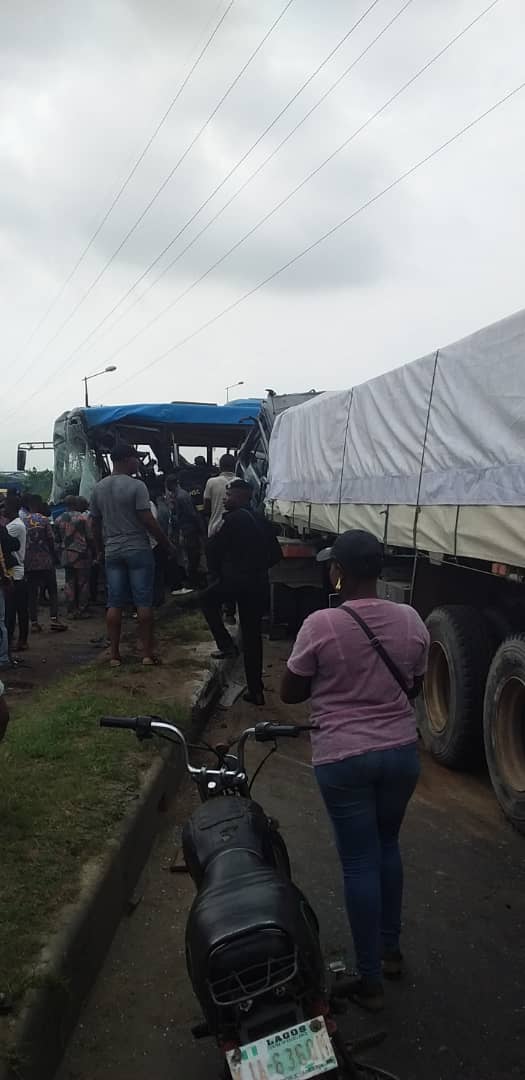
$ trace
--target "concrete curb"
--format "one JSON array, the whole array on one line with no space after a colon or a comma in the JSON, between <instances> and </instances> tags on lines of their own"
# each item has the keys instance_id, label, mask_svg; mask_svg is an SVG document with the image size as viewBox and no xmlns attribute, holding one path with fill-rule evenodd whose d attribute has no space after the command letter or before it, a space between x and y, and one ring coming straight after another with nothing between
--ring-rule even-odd
<instances>
[{"instance_id":1,"label":"concrete curb","mask_svg":"<svg viewBox=\"0 0 525 1080\"><path fill-rule=\"evenodd\" d=\"M174 797L183 775L181 754L175 749L153 763L137 801L125 818L120 837L111 843L106 853L86 866L79 901L64 912L63 925L42 952L35 973L37 984L27 995L23 1008L14 1023L10 1039L9 1059L0 1063L0 1080L52 1080L86 997L95 981L130 896L149 855L166 801ZM218 665L206 674L193 696L190 734L193 739L198 738L222 689L224 673Z\"/></svg>"}]
</instances>

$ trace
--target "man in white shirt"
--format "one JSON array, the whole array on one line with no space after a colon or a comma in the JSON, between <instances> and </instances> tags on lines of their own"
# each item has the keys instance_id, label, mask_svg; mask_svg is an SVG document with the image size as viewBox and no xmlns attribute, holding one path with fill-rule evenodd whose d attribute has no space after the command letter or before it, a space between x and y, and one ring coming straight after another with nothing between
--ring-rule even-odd
<instances>
[{"instance_id":1,"label":"man in white shirt","mask_svg":"<svg viewBox=\"0 0 525 1080\"><path fill-rule=\"evenodd\" d=\"M20 504L19 497L12 495L8 495L5 504L5 515L7 519L7 532L19 541L19 549L12 553L15 563L10 572L13 585L6 595L6 622L10 653L13 649L13 639L18 617L18 643L15 651L25 651L28 647L29 616L28 611L28 596L24 565L26 549L26 526L19 516Z\"/></svg>"},{"instance_id":2,"label":"man in white shirt","mask_svg":"<svg viewBox=\"0 0 525 1080\"><path fill-rule=\"evenodd\" d=\"M228 485L235 479L235 458L229 454L224 454L219 461L220 475L208 479L204 492L204 512L208 520L208 538L217 533L221 526L224 512L224 499Z\"/></svg>"}]
</instances>

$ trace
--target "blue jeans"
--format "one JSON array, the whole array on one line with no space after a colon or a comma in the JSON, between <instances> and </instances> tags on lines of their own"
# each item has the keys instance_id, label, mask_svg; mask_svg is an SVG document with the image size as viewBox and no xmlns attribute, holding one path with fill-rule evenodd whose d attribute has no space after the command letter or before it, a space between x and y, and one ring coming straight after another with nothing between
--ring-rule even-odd
<instances>
[{"instance_id":1,"label":"blue jeans","mask_svg":"<svg viewBox=\"0 0 525 1080\"><path fill-rule=\"evenodd\" d=\"M120 609L132 604L139 608L151 608L153 603L155 567L153 551L149 548L122 554L117 557L111 556L106 558L105 566L107 589L107 607Z\"/></svg>"},{"instance_id":2,"label":"blue jeans","mask_svg":"<svg viewBox=\"0 0 525 1080\"><path fill-rule=\"evenodd\" d=\"M340 761L315 767L315 774L334 829L336 843L343 870L346 904L354 942L358 970L362 977L377 980L381 978L381 959L383 952L398 950L401 925L403 873L399 842L399 833L407 805L415 789L419 773L419 762L416 743L405 747L363 753Z\"/></svg>"}]
</instances>

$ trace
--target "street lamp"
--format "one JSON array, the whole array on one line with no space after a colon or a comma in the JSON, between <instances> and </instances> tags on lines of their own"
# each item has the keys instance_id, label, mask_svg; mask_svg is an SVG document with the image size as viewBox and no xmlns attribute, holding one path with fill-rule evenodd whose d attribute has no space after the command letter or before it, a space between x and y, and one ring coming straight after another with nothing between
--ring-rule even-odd
<instances>
[{"instance_id":1,"label":"street lamp","mask_svg":"<svg viewBox=\"0 0 525 1080\"><path fill-rule=\"evenodd\" d=\"M230 402L229 401L229 391L237 387L242 386L243 386L245 381L241 380L237 382L226 387L226 403Z\"/></svg>"},{"instance_id":2,"label":"street lamp","mask_svg":"<svg viewBox=\"0 0 525 1080\"><path fill-rule=\"evenodd\" d=\"M90 379L94 378L106 373L110 373L116 371L117 369L115 365L109 365L104 369L91 375L83 377L84 386L85 392L85 407L89 407L88 390L87 384Z\"/></svg>"}]
</instances>

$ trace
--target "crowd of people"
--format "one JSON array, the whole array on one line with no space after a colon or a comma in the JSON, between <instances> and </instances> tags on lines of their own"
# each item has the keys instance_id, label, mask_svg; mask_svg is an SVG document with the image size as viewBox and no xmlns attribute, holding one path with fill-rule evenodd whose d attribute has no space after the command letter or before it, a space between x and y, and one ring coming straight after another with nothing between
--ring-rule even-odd
<instances>
[{"instance_id":1,"label":"crowd of people","mask_svg":"<svg viewBox=\"0 0 525 1080\"><path fill-rule=\"evenodd\" d=\"M111 666L121 665L120 642L123 609L132 604L137 614L143 666L158 664L153 637L153 606L168 586L171 592L201 608L216 641L218 658L237 655L238 648L225 627L224 619L233 620L238 611L247 683L246 701L263 705L261 624L268 586L268 568L281 553L273 533L269 536L264 521L251 508L252 493L249 485L235 475L235 459L227 453L220 459L218 474L209 477L196 491L182 486L182 474L167 475L160 486L157 478L149 487L136 475L140 467L134 447L121 443L112 452L113 472L97 484L91 497L90 512L97 560L104 565L107 594L107 619Z\"/></svg>"},{"instance_id":2,"label":"crowd of people","mask_svg":"<svg viewBox=\"0 0 525 1080\"><path fill-rule=\"evenodd\" d=\"M66 612L73 619L88 617L90 604L96 597L93 581L93 571L96 567L96 554L91 516L87 500L73 496L67 497L60 513L53 519L49 507L39 495L9 493L0 506L0 565L2 581L0 592L0 667L18 665L17 654L29 648L29 635L43 633L41 612L45 603L49 610L49 631L55 633L67 630L67 624L59 617L58 567L64 568Z\"/></svg>"},{"instance_id":3,"label":"crowd of people","mask_svg":"<svg viewBox=\"0 0 525 1080\"><path fill-rule=\"evenodd\" d=\"M121 666L120 642L123 612L129 609L137 618L143 666L158 664L153 635L153 610L164 602L167 590L182 597L191 593L203 611L217 643L217 656L234 655L237 649L222 620L232 623L237 612L244 641L249 696L259 704L262 698L261 618L267 581L267 540L263 526L250 509L251 490L235 476L235 457L223 454L218 469L208 466L204 458L196 458L195 463L165 476L150 474L147 484L140 477L141 464L133 446L118 442L112 451L112 473L95 485L90 502L76 494L66 497L62 506L50 508L38 495L10 492L0 505L0 668L15 668L22 662L19 654L29 648L30 635L43 633L42 604L48 605L50 633L66 632L70 619L89 619L98 596L105 603L111 666ZM60 566L64 574L65 611L60 615L57 570Z\"/></svg>"},{"instance_id":4,"label":"crowd of people","mask_svg":"<svg viewBox=\"0 0 525 1080\"><path fill-rule=\"evenodd\" d=\"M111 667L121 667L120 642L123 610L132 608L137 618L143 665L150 668L159 662L154 645L154 604L162 602L167 588L202 610L217 645L216 658L236 657L240 648L224 624L238 614L247 687L244 700L254 706L264 706L262 620L268 599L268 571L281 555L272 527L252 509L252 489L235 474L235 459L224 454L218 474L205 476L197 491L185 490L180 473L156 479L149 487L139 476L140 464L134 447L121 442L112 451L113 472L96 484L90 502L72 495L54 518L38 496L8 494L0 511L0 669L18 664L17 655L28 647L29 634L43 632L39 614L43 592L48 596L50 633L68 629L58 614L57 565L64 568L67 615L73 619L85 619L103 574ZM382 545L370 533L351 529L317 557L328 562L331 586L340 596L340 605L314 612L302 624L282 681L281 698L287 705L309 700L316 729L311 738L315 775L330 818L343 870L347 909L356 951L358 978L349 986L349 996L366 1009L379 1010L383 1003L382 976L400 977L403 964L400 942L403 876L399 844L399 831L419 773L413 703L425 671L429 643L428 632L414 609L378 598L377 581L382 565ZM10 719L0 681L0 741Z\"/></svg>"}]
</instances>

